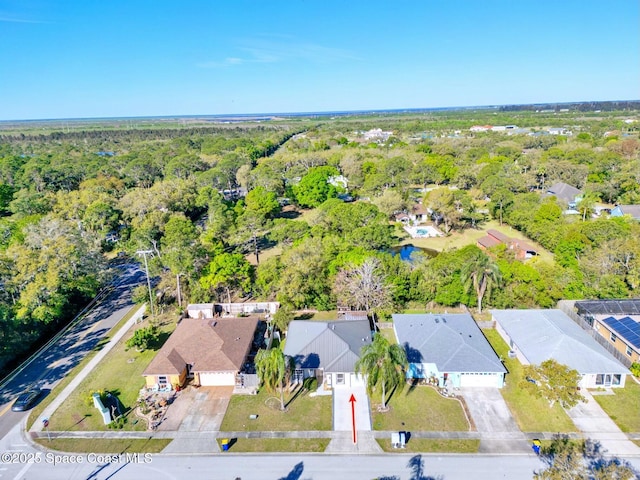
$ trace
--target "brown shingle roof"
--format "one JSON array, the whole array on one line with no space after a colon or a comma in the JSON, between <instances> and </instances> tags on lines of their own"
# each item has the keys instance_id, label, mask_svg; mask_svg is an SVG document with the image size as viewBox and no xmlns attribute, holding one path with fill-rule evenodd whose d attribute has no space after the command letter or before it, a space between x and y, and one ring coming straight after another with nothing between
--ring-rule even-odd
<instances>
[{"instance_id":1,"label":"brown shingle roof","mask_svg":"<svg viewBox=\"0 0 640 480\"><path fill-rule=\"evenodd\" d=\"M143 373L143 375L160 375L179 374L183 371L186 364L193 364L192 372L233 371L239 371L251 347L258 320L256 317L203 319L186 318L180 322L173 333Z\"/></svg>"},{"instance_id":2,"label":"brown shingle roof","mask_svg":"<svg viewBox=\"0 0 640 480\"><path fill-rule=\"evenodd\" d=\"M478 245L479 245L485 248L491 248L501 244L501 242L492 236L487 235L477 240Z\"/></svg>"},{"instance_id":3,"label":"brown shingle roof","mask_svg":"<svg viewBox=\"0 0 640 480\"><path fill-rule=\"evenodd\" d=\"M498 241L506 244L510 242L511 238L506 235L505 234L494 229L489 229L487 232L488 235L498 240Z\"/></svg>"}]
</instances>

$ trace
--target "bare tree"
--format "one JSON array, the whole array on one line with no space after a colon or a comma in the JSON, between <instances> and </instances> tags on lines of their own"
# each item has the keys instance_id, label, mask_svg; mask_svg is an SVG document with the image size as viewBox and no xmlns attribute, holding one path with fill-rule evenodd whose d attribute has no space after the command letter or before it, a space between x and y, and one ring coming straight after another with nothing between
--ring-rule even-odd
<instances>
[{"instance_id":1,"label":"bare tree","mask_svg":"<svg viewBox=\"0 0 640 480\"><path fill-rule=\"evenodd\" d=\"M369 257L360 265L353 265L345 267L337 274L334 286L334 292L339 303L357 309L363 309L369 314L373 315L375 321L375 312L392 305L391 288L386 284L384 275L380 270L380 261L374 257Z\"/></svg>"}]
</instances>

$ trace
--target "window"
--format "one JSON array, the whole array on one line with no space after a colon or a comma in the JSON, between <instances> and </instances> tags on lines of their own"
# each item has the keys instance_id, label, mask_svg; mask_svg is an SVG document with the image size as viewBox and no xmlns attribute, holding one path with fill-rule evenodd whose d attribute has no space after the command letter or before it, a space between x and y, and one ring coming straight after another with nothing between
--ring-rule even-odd
<instances>
[{"instance_id":1,"label":"window","mask_svg":"<svg viewBox=\"0 0 640 480\"><path fill-rule=\"evenodd\" d=\"M602 374L597 374L596 377L595 384L598 385L603 385L604 383L604 375Z\"/></svg>"},{"instance_id":2,"label":"window","mask_svg":"<svg viewBox=\"0 0 640 480\"><path fill-rule=\"evenodd\" d=\"M627 346L626 348L626 352L627 356L632 356L632 350L630 346Z\"/></svg>"},{"instance_id":3,"label":"window","mask_svg":"<svg viewBox=\"0 0 640 480\"><path fill-rule=\"evenodd\" d=\"M344 373L337 373L336 376L336 384L339 385L344 385L345 381Z\"/></svg>"},{"instance_id":4,"label":"window","mask_svg":"<svg viewBox=\"0 0 640 480\"><path fill-rule=\"evenodd\" d=\"M617 339L617 337L613 332L612 334L611 332L610 337L611 342L615 343Z\"/></svg>"},{"instance_id":5,"label":"window","mask_svg":"<svg viewBox=\"0 0 640 480\"><path fill-rule=\"evenodd\" d=\"M613 377L612 385L620 385L621 383L621 375L619 374L614 374Z\"/></svg>"}]
</instances>

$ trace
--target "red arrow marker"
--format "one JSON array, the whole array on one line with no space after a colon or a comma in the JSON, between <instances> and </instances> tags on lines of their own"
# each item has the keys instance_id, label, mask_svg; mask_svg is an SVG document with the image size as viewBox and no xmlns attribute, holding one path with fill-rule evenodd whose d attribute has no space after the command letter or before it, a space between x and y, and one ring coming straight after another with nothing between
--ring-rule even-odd
<instances>
[{"instance_id":1,"label":"red arrow marker","mask_svg":"<svg viewBox=\"0 0 640 480\"><path fill-rule=\"evenodd\" d=\"M356 400L353 394L351 394L349 401L351 404L352 421L353 443L356 444L357 442L357 434L355 418L355 404Z\"/></svg>"}]
</instances>

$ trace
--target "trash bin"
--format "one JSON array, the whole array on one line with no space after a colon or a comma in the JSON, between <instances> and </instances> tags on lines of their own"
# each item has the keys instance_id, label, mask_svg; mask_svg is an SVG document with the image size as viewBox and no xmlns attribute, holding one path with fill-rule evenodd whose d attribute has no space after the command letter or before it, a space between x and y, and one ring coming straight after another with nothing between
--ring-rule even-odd
<instances>
[{"instance_id":1,"label":"trash bin","mask_svg":"<svg viewBox=\"0 0 640 480\"><path fill-rule=\"evenodd\" d=\"M229 443L230 443L229 439L225 439L227 438L221 440L222 451L228 451L229 449Z\"/></svg>"},{"instance_id":2,"label":"trash bin","mask_svg":"<svg viewBox=\"0 0 640 480\"><path fill-rule=\"evenodd\" d=\"M532 443L532 448L534 452L538 455L540 454L541 444L540 440L538 439L534 439Z\"/></svg>"}]
</instances>

